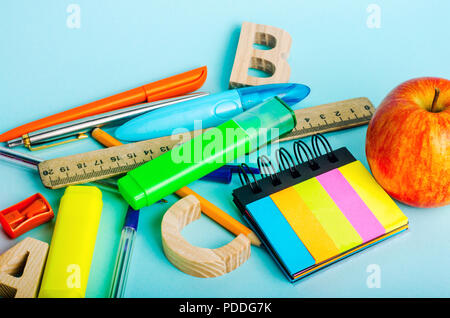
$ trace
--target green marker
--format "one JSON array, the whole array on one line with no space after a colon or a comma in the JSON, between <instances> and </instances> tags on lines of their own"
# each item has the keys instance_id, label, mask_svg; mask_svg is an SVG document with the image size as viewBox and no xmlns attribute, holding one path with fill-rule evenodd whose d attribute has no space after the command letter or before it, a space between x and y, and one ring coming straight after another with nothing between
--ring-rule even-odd
<instances>
[{"instance_id":1,"label":"green marker","mask_svg":"<svg viewBox=\"0 0 450 318\"><path fill-rule=\"evenodd\" d=\"M150 205L170 194L241 156L250 152L278 137L292 130L296 124L295 113L279 97L275 97L238 115L217 127L213 128L183 144L129 172L123 177L118 180L118 188L124 198L133 209L137 210Z\"/></svg>"}]
</instances>

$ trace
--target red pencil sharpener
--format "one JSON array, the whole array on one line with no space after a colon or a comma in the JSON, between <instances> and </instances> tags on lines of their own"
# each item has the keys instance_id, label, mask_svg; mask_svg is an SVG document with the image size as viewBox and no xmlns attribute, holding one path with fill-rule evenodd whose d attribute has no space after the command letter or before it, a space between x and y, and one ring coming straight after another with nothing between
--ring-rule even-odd
<instances>
[{"instance_id":1,"label":"red pencil sharpener","mask_svg":"<svg viewBox=\"0 0 450 318\"><path fill-rule=\"evenodd\" d=\"M0 223L9 237L15 238L40 225L51 220L54 216L53 210L45 198L39 193L37 193L32 196L0 212Z\"/></svg>"}]
</instances>

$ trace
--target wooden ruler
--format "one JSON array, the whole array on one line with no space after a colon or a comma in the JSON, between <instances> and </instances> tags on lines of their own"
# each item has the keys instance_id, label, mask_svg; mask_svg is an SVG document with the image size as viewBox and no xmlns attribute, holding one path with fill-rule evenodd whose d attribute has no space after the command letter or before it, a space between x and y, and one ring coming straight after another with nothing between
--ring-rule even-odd
<instances>
[{"instance_id":1,"label":"wooden ruler","mask_svg":"<svg viewBox=\"0 0 450 318\"><path fill-rule=\"evenodd\" d=\"M170 150L175 146L185 142L202 132L195 131L181 134L163 137L84 153L44 161L38 165L39 174L42 182L45 187L53 189L61 188L70 185L86 183L123 174L145 163ZM374 108L371 102L366 98L357 98L296 110L297 124L293 131L278 140L283 141L297 139L319 133L323 133L367 124L374 113Z\"/></svg>"},{"instance_id":2,"label":"wooden ruler","mask_svg":"<svg viewBox=\"0 0 450 318\"><path fill-rule=\"evenodd\" d=\"M336 102L321 105L313 107L295 110L295 114L297 119L297 125L291 132L279 139L280 142L289 140L298 139L318 133L322 133L345 129L363 125L369 122L375 110L372 104L368 98L362 97Z\"/></svg>"}]
</instances>

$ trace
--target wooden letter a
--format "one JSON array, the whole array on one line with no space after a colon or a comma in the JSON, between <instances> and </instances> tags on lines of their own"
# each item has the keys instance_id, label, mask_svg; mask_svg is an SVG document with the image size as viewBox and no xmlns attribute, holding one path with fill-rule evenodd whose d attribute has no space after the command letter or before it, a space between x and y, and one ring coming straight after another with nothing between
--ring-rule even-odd
<instances>
[{"instance_id":1,"label":"wooden letter a","mask_svg":"<svg viewBox=\"0 0 450 318\"><path fill-rule=\"evenodd\" d=\"M0 256L0 296L8 298L36 298L46 259L48 250L48 244L44 242L28 237L17 244Z\"/></svg>"}]
</instances>

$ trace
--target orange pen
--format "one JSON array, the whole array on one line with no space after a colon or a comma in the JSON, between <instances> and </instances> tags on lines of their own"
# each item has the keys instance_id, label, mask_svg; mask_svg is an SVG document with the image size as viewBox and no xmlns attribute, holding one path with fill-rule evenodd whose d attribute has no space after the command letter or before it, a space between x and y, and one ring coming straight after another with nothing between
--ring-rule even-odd
<instances>
[{"instance_id":1,"label":"orange pen","mask_svg":"<svg viewBox=\"0 0 450 318\"><path fill-rule=\"evenodd\" d=\"M178 96L195 91L201 87L206 80L207 72L206 65L199 68L157 81L105 98L80 106L22 125L0 135L0 142L4 142L16 138L21 137L26 134L34 131L67 122L107 112L145 102L151 102Z\"/></svg>"}]
</instances>

